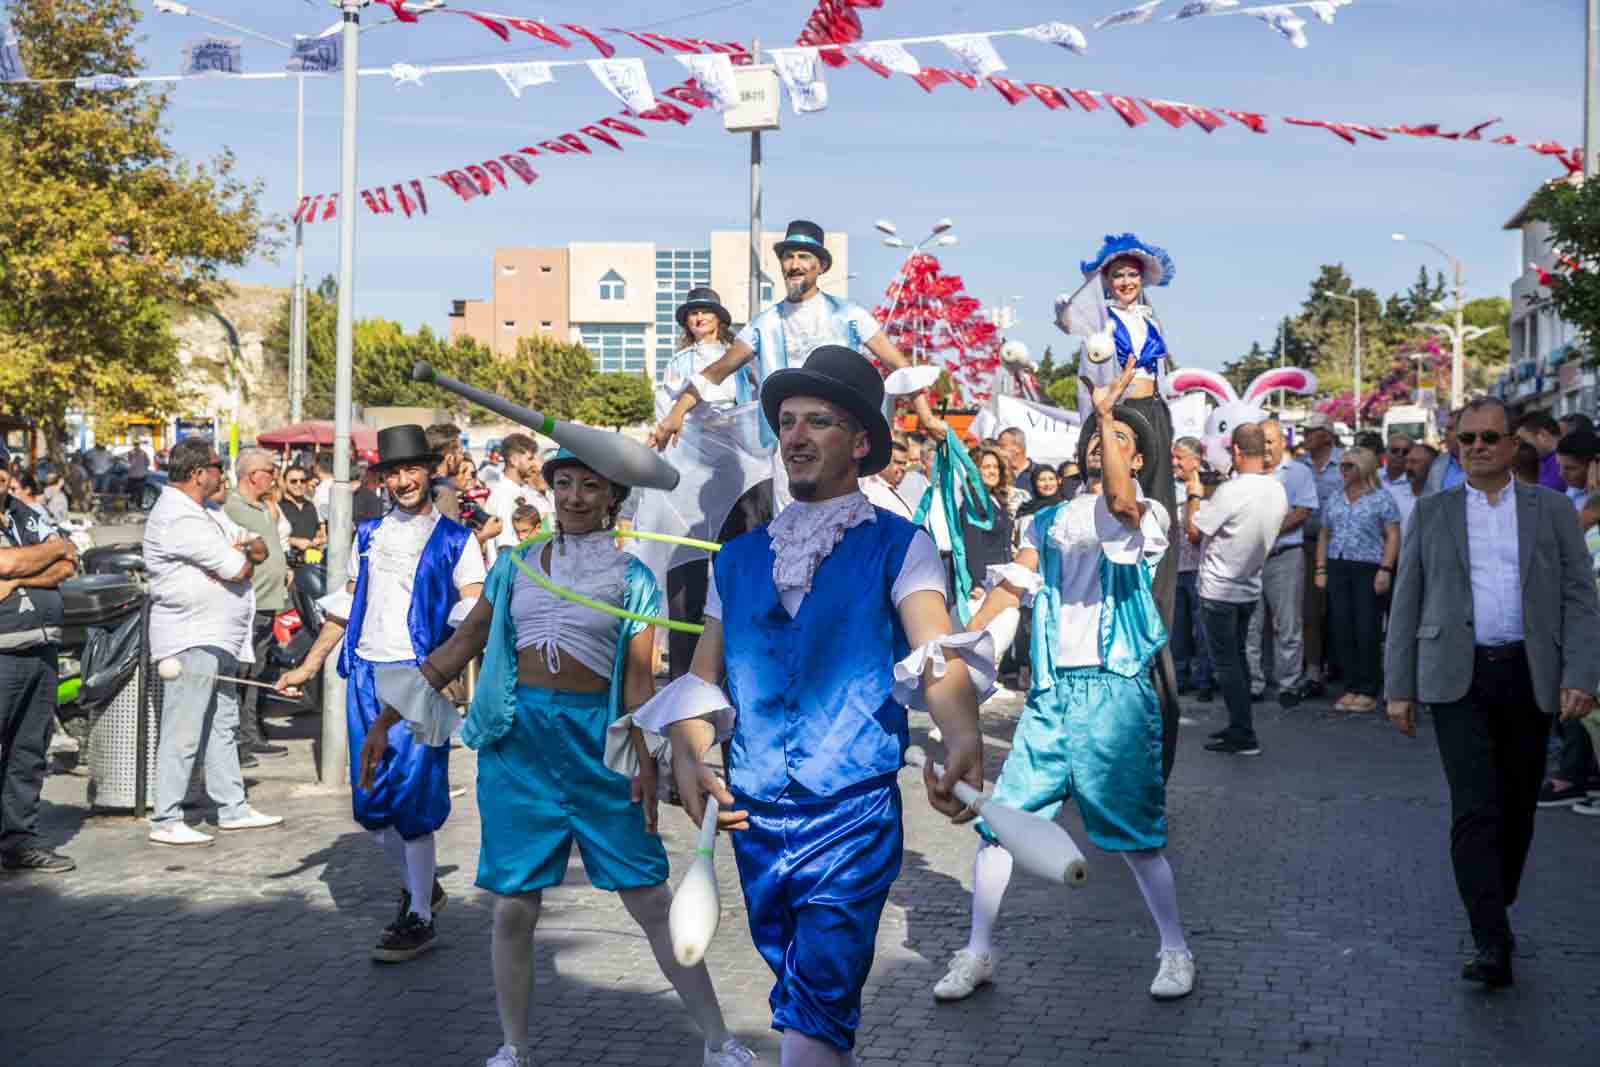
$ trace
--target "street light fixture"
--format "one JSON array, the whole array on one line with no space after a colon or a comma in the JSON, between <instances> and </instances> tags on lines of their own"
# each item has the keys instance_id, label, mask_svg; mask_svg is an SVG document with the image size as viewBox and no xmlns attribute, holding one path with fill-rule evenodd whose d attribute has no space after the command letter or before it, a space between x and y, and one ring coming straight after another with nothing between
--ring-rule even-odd
<instances>
[{"instance_id":1,"label":"street light fixture","mask_svg":"<svg viewBox=\"0 0 1600 1067\"><path fill-rule=\"evenodd\" d=\"M897 228L891 221L879 219L874 224L875 228L884 234L894 236L897 232Z\"/></svg>"},{"instance_id":2,"label":"street light fixture","mask_svg":"<svg viewBox=\"0 0 1600 1067\"><path fill-rule=\"evenodd\" d=\"M957 235L951 234L941 234L937 239L935 243L940 246L953 246L959 243Z\"/></svg>"},{"instance_id":3,"label":"street light fixture","mask_svg":"<svg viewBox=\"0 0 1600 1067\"><path fill-rule=\"evenodd\" d=\"M954 227L954 221L947 217L940 219L933 224L932 231L935 234L942 234Z\"/></svg>"},{"instance_id":4,"label":"street light fixture","mask_svg":"<svg viewBox=\"0 0 1600 1067\"><path fill-rule=\"evenodd\" d=\"M1454 323L1453 327L1440 324L1426 325L1430 328L1440 327L1438 331L1449 336L1452 342L1451 381L1451 395L1450 406L1452 411L1460 409L1464 396L1464 342L1481 336L1488 331L1482 328L1465 326L1463 320L1464 269L1460 260L1438 245L1428 240L1409 237L1406 233L1396 232L1391 234L1391 239L1398 242L1412 241L1429 247L1452 264L1454 277Z\"/></svg>"},{"instance_id":5,"label":"street light fixture","mask_svg":"<svg viewBox=\"0 0 1600 1067\"><path fill-rule=\"evenodd\" d=\"M935 222L926 236L909 249L897 276L897 285L885 322L892 320L905 290L905 268L912 258L930 244L947 247L956 245L959 241L957 235L947 232L955 226L954 220L943 216ZM907 242L898 236L898 227L890 220L880 219L873 224L881 232L891 235L884 238L883 243L887 248L908 248ZM914 347L911 360L915 363L920 354Z\"/></svg>"},{"instance_id":6,"label":"street light fixture","mask_svg":"<svg viewBox=\"0 0 1600 1067\"><path fill-rule=\"evenodd\" d=\"M886 247L899 248L906 247L906 243L900 237L887 237L882 242Z\"/></svg>"}]
</instances>

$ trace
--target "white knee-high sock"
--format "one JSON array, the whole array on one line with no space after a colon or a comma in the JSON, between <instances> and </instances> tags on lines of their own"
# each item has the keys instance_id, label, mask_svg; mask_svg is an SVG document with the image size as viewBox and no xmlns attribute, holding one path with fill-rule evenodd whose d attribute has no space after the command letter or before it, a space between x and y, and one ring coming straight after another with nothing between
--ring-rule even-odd
<instances>
[{"instance_id":1,"label":"white knee-high sock","mask_svg":"<svg viewBox=\"0 0 1600 1067\"><path fill-rule=\"evenodd\" d=\"M1170 865L1161 849L1123 853L1159 931L1162 949L1187 950L1187 945L1180 922L1174 878Z\"/></svg>"},{"instance_id":2,"label":"white knee-high sock","mask_svg":"<svg viewBox=\"0 0 1600 1067\"><path fill-rule=\"evenodd\" d=\"M408 888L411 894L410 911L415 914L425 923L432 920L431 899L436 867L436 848L434 835L430 833L404 843Z\"/></svg>"},{"instance_id":3,"label":"white knee-high sock","mask_svg":"<svg viewBox=\"0 0 1600 1067\"><path fill-rule=\"evenodd\" d=\"M708 1046L719 1049L729 1036L715 991L704 961L688 969L678 964L672 948L668 918L671 901L671 890L664 883L658 886L623 891L619 894L629 913L645 933L659 967L672 984Z\"/></svg>"},{"instance_id":4,"label":"white knee-high sock","mask_svg":"<svg viewBox=\"0 0 1600 1067\"><path fill-rule=\"evenodd\" d=\"M398 875L402 887L409 889L404 841L392 826L383 829L370 831L372 835Z\"/></svg>"},{"instance_id":5,"label":"white knee-high sock","mask_svg":"<svg viewBox=\"0 0 1600 1067\"><path fill-rule=\"evenodd\" d=\"M985 842L979 848L974 861L972 911L972 923L968 949L975 954L982 955L992 952L992 937L1003 897L1012 874L1014 862L1010 853L1002 847Z\"/></svg>"},{"instance_id":6,"label":"white knee-high sock","mask_svg":"<svg viewBox=\"0 0 1600 1067\"><path fill-rule=\"evenodd\" d=\"M854 1062L852 1054L841 1052L832 1046L793 1030L785 1030L781 1044L781 1067L848 1067Z\"/></svg>"},{"instance_id":7,"label":"white knee-high sock","mask_svg":"<svg viewBox=\"0 0 1600 1067\"><path fill-rule=\"evenodd\" d=\"M494 909L491 948L497 1006L504 1042L524 1054L528 1053L530 1001L533 989L534 933L540 912L541 898L539 892L521 896L497 898Z\"/></svg>"}]
</instances>

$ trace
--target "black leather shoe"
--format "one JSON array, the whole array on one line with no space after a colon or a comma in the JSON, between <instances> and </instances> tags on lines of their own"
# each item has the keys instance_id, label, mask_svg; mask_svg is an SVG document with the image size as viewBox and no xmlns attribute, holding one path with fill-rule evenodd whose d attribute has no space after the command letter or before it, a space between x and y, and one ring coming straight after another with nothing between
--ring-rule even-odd
<instances>
[{"instance_id":1,"label":"black leather shoe","mask_svg":"<svg viewBox=\"0 0 1600 1067\"><path fill-rule=\"evenodd\" d=\"M241 769L253 768L259 765L259 761L249 748L241 746L238 750L239 764Z\"/></svg>"},{"instance_id":2,"label":"black leather shoe","mask_svg":"<svg viewBox=\"0 0 1600 1067\"><path fill-rule=\"evenodd\" d=\"M274 758L286 756L289 750L284 746L262 741L258 741L248 746L248 751L255 756Z\"/></svg>"},{"instance_id":3,"label":"black leather shoe","mask_svg":"<svg viewBox=\"0 0 1600 1067\"><path fill-rule=\"evenodd\" d=\"M1462 978L1468 981L1480 983L1487 988L1501 988L1514 984L1511 960L1511 951L1509 946L1480 948L1463 967Z\"/></svg>"}]
</instances>

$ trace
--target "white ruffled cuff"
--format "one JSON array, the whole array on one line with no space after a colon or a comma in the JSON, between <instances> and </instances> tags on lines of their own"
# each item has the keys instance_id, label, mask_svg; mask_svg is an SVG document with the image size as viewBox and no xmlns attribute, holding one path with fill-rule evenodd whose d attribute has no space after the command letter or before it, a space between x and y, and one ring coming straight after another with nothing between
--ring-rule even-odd
<instances>
[{"instance_id":1,"label":"white ruffled cuff","mask_svg":"<svg viewBox=\"0 0 1600 1067\"><path fill-rule=\"evenodd\" d=\"M316 600L317 605L322 611L325 617L336 619L342 623L347 622L353 607L353 594L342 586L338 589Z\"/></svg>"},{"instance_id":2,"label":"white ruffled cuff","mask_svg":"<svg viewBox=\"0 0 1600 1067\"><path fill-rule=\"evenodd\" d=\"M948 634L935 639L914 650L906 657L894 665L893 698L907 709L927 710L925 670L931 664L934 681L944 677L948 670L951 655L964 661L969 671L980 704L993 693L998 671L994 635L987 630Z\"/></svg>"},{"instance_id":3,"label":"white ruffled cuff","mask_svg":"<svg viewBox=\"0 0 1600 1067\"><path fill-rule=\"evenodd\" d=\"M414 665L376 666L374 670L375 687L379 703L398 712L419 743L435 747L447 744L460 723L460 715L454 704L431 686Z\"/></svg>"},{"instance_id":4,"label":"white ruffled cuff","mask_svg":"<svg viewBox=\"0 0 1600 1067\"><path fill-rule=\"evenodd\" d=\"M731 736L736 713L722 689L709 683L691 672L683 675L666 686L633 713L632 720L648 733L665 735L672 723L694 719L705 719L713 724L718 743Z\"/></svg>"},{"instance_id":5,"label":"white ruffled cuff","mask_svg":"<svg viewBox=\"0 0 1600 1067\"><path fill-rule=\"evenodd\" d=\"M939 379L941 368L933 365L918 365L898 369L892 372L885 378L884 385L886 395L895 397L911 395L933 387Z\"/></svg>"},{"instance_id":6,"label":"white ruffled cuff","mask_svg":"<svg viewBox=\"0 0 1600 1067\"><path fill-rule=\"evenodd\" d=\"M648 754L653 758L658 756L667 743L666 738L645 728L637 720L635 713L628 713L611 723L607 729L603 759L604 765L613 772L631 779L639 773L640 764L637 751L632 743L630 735L632 726L640 726Z\"/></svg>"},{"instance_id":7,"label":"white ruffled cuff","mask_svg":"<svg viewBox=\"0 0 1600 1067\"><path fill-rule=\"evenodd\" d=\"M459 628L479 601L479 596L460 600L453 606L447 617L447 625L453 628Z\"/></svg>"},{"instance_id":8,"label":"white ruffled cuff","mask_svg":"<svg viewBox=\"0 0 1600 1067\"><path fill-rule=\"evenodd\" d=\"M1043 586L1043 579L1040 574L1020 564L1009 563L1001 565L989 565L986 569L984 584L985 588L991 590L1004 582L1014 587L1022 593L1021 602L1023 606L1030 605L1034 597Z\"/></svg>"}]
</instances>

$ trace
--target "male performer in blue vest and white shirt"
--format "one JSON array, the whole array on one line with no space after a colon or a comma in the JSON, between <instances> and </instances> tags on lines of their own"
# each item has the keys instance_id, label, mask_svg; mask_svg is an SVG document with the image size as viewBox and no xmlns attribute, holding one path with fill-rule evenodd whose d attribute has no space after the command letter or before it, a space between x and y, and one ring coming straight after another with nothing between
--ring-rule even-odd
<instances>
[{"instance_id":1,"label":"male performer in blue vest and white shirt","mask_svg":"<svg viewBox=\"0 0 1600 1067\"><path fill-rule=\"evenodd\" d=\"M436 853L434 835L449 815L448 736L438 745L423 744L395 708L381 705L373 668L390 664L415 664L447 640L481 592L486 573L481 551L471 531L438 513L432 505L430 478L441 457L429 449L423 427L405 424L378 432L378 465L395 508L380 518L359 525L351 558L348 608L333 607L303 665L279 679L279 689L307 683L346 635L338 663L339 674L346 678L354 819L372 833L402 877L400 912L371 952L376 961L397 962L415 958L435 944L433 911L443 906L444 893L435 881Z\"/></svg>"},{"instance_id":2,"label":"male performer in blue vest and white shirt","mask_svg":"<svg viewBox=\"0 0 1600 1067\"><path fill-rule=\"evenodd\" d=\"M832 256L825 244L824 230L814 222L797 219L788 225L785 237L774 246L786 282L787 298L757 315L739 334L723 356L692 377L669 413L657 426L652 438L658 447L666 448L682 429L684 415L730 376L734 374L738 404L753 402L773 372L802 365L811 353L822 345L842 346L858 353L864 349L894 371L911 365L865 307L821 292L817 281L832 265ZM924 391L916 391L913 404L925 430L942 439L946 425L934 416ZM791 498L785 482L783 463L777 461L774 470L772 513L783 510ZM761 426L762 443L772 446L778 437L770 427ZM738 373L754 360L754 372Z\"/></svg>"},{"instance_id":3,"label":"male performer in blue vest and white shirt","mask_svg":"<svg viewBox=\"0 0 1600 1067\"><path fill-rule=\"evenodd\" d=\"M770 997L774 1028L783 1032L782 1067L840 1067L852 1063L862 989L871 967L881 912L902 861L901 797L896 783L908 737L906 706L928 709L943 732L948 770L942 781L924 774L930 804L953 817L964 810L951 791L958 778L981 789L982 768L976 704L994 683L993 640L988 634L951 634L942 564L927 532L867 501L857 483L889 462L891 443L879 373L857 352L832 344L815 350L802 368L776 370L762 385L762 413L778 437L795 502L771 522L727 543L717 557L693 667L635 715L648 730L671 730L676 778L688 815L698 822L708 793L718 797L720 826L731 831L754 942L778 979ZM719 734L732 734L731 778L725 785L702 761Z\"/></svg>"}]
</instances>

